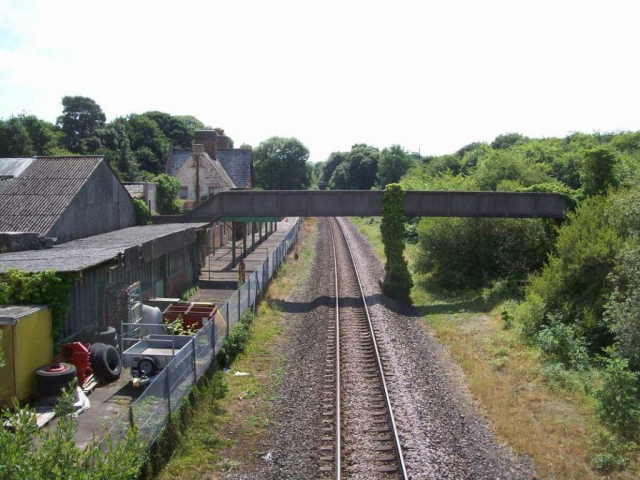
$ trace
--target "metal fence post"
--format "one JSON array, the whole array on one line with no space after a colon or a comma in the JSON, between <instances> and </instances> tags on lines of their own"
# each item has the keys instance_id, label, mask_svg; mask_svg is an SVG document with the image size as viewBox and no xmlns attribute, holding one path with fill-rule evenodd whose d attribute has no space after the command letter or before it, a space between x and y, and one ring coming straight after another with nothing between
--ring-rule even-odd
<instances>
[{"instance_id":1,"label":"metal fence post","mask_svg":"<svg viewBox=\"0 0 640 480\"><path fill-rule=\"evenodd\" d=\"M241 290L240 288L237 292L238 296L238 306L237 313L238 317L237 320L238 322L241 316Z\"/></svg>"},{"instance_id":2,"label":"metal fence post","mask_svg":"<svg viewBox=\"0 0 640 480\"><path fill-rule=\"evenodd\" d=\"M251 306L251 276L249 276L248 282L248 286L247 291L248 289L248 299L247 308L250 308Z\"/></svg>"},{"instance_id":3,"label":"metal fence post","mask_svg":"<svg viewBox=\"0 0 640 480\"><path fill-rule=\"evenodd\" d=\"M169 371L170 369L171 368L167 367L163 370L166 372L165 375L165 383L166 397L168 401L168 420L170 420L171 412L171 403L170 388Z\"/></svg>"},{"instance_id":4,"label":"metal fence post","mask_svg":"<svg viewBox=\"0 0 640 480\"><path fill-rule=\"evenodd\" d=\"M133 429L135 428L135 424L134 419L133 409L131 405L129 405L128 414L129 412L129 420L130 428Z\"/></svg>"},{"instance_id":5,"label":"metal fence post","mask_svg":"<svg viewBox=\"0 0 640 480\"><path fill-rule=\"evenodd\" d=\"M229 307L229 302L227 302L225 303L226 311L225 319L226 323L226 338L228 338L229 337L230 329Z\"/></svg>"},{"instance_id":6,"label":"metal fence post","mask_svg":"<svg viewBox=\"0 0 640 480\"><path fill-rule=\"evenodd\" d=\"M197 380L196 360L196 354L195 337L191 340L192 346L192 353L193 369L194 385L196 384L198 379Z\"/></svg>"}]
</instances>

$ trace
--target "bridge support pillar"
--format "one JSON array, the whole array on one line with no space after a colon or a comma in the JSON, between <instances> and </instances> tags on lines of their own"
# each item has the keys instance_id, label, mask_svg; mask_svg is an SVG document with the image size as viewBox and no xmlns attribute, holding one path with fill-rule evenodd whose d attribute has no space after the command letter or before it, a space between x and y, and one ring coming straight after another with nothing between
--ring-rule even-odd
<instances>
[{"instance_id":1,"label":"bridge support pillar","mask_svg":"<svg viewBox=\"0 0 640 480\"><path fill-rule=\"evenodd\" d=\"M247 244L246 239L248 227L248 223L246 223L244 224L243 235L243 249L242 251L243 259L246 258L246 250Z\"/></svg>"},{"instance_id":2,"label":"bridge support pillar","mask_svg":"<svg viewBox=\"0 0 640 480\"><path fill-rule=\"evenodd\" d=\"M251 242L251 251L254 251L255 247L255 230L256 222L252 222L251 225L251 237L252 235Z\"/></svg>"}]
</instances>

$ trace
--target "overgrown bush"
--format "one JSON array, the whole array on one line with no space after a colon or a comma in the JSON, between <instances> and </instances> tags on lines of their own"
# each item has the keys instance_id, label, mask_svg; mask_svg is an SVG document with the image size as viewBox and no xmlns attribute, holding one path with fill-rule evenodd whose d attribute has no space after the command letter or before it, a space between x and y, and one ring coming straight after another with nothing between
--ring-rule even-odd
<instances>
[{"instance_id":1,"label":"overgrown bush","mask_svg":"<svg viewBox=\"0 0 640 480\"><path fill-rule=\"evenodd\" d=\"M600 429L590 438L591 463L595 469L605 473L624 469L629 462L630 457L637 453L638 447L634 442L622 441L613 433L605 429Z\"/></svg>"},{"instance_id":2,"label":"overgrown bush","mask_svg":"<svg viewBox=\"0 0 640 480\"><path fill-rule=\"evenodd\" d=\"M404 202L405 192L399 184L387 184L381 199L383 214L380 229L386 257L385 269L386 273L383 286L384 293L392 297L410 304L411 300L410 293L413 283L404 254L405 245L404 240L404 235L406 227L406 219L404 211Z\"/></svg>"},{"instance_id":3,"label":"overgrown bush","mask_svg":"<svg viewBox=\"0 0 640 480\"><path fill-rule=\"evenodd\" d=\"M161 174L156 177L154 181L157 187L157 201L158 213L163 214L174 214L179 213L182 207L182 202L177 196L180 189L180 181L166 174Z\"/></svg>"},{"instance_id":4,"label":"overgrown bush","mask_svg":"<svg viewBox=\"0 0 640 480\"><path fill-rule=\"evenodd\" d=\"M615 432L628 439L633 440L639 438L640 418L640 400L638 396L638 374L628 369L628 360L620 357L613 349L608 348L608 357L603 358L604 366L602 374L603 378L602 386L594 393L598 402L596 411L601 421Z\"/></svg>"},{"instance_id":5,"label":"overgrown bush","mask_svg":"<svg viewBox=\"0 0 640 480\"><path fill-rule=\"evenodd\" d=\"M589 360L586 341L580 337L575 326L571 325L563 324L558 316L549 315L550 323L544 326L538 335L538 339L541 350L549 362L562 364L564 367L575 370L583 370L587 368L589 364Z\"/></svg>"},{"instance_id":6,"label":"overgrown bush","mask_svg":"<svg viewBox=\"0 0 640 480\"><path fill-rule=\"evenodd\" d=\"M137 198L132 199L135 215L136 221L136 225L146 225L150 224L151 217L151 213L145 201L141 199Z\"/></svg>"},{"instance_id":7,"label":"overgrown bush","mask_svg":"<svg viewBox=\"0 0 640 480\"><path fill-rule=\"evenodd\" d=\"M61 339L64 316L68 310L68 296L73 281L71 276L59 274L52 271L36 272L32 273L10 268L0 274L0 304L27 305L49 305L52 311L53 333L54 344Z\"/></svg>"},{"instance_id":8,"label":"overgrown bush","mask_svg":"<svg viewBox=\"0 0 640 480\"><path fill-rule=\"evenodd\" d=\"M473 287L486 286L498 280L509 279L517 281L524 279L531 271L541 268L553 244L555 234L549 221L532 219L481 219L459 218L422 218L417 227L419 247L415 268L419 273L429 274L435 283L444 289L459 289Z\"/></svg>"},{"instance_id":9,"label":"overgrown bush","mask_svg":"<svg viewBox=\"0 0 640 480\"><path fill-rule=\"evenodd\" d=\"M640 370L640 247L630 247L623 250L617 258L617 265L609 277L610 282L614 287L606 307L605 316L613 331L616 335L617 347L620 354L629 360L630 367L636 371Z\"/></svg>"},{"instance_id":10,"label":"overgrown bush","mask_svg":"<svg viewBox=\"0 0 640 480\"><path fill-rule=\"evenodd\" d=\"M35 414L32 410L16 407L13 412L4 411L5 418L13 427L13 432L5 428L0 428L0 477L4 480L55 480L94 479L101 480L124 479L138 479L142 467L144 447L138 440L135 430L131 430L121 443L113 443L108 435L105 441L106 449L102 448L97 442L90 442L85 448L80 448L75 445L74 436L77 429L77 420L70 415L74 410L72 392L67 392L55 408L57 421L54 427L40 429L36 424Z\"/></svg>"},{"instance_id":11,"label":"overgrown bush","mask_svg":"<svg viewBox=\"0 0 640 480\"><path fill-rule=\"evenodd\" d=\"M230 366L237 357L244 349L249 339L250 334L249 330L254 319L254 315L249 309L238 321L231 330L227 339L220 351L217 358L218 364L221 368L226 368Z\"/></svg>"}]
</instances>

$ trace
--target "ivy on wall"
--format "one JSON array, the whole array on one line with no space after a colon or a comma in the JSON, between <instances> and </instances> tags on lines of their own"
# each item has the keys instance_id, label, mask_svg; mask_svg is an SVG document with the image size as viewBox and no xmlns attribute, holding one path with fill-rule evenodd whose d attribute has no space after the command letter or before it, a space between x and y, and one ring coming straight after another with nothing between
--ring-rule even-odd
<instances>
[{"instance_id":1,"label":"ivy on wall","mask_svg":"<svg viewBox=\"0 0 640 480\"><path fill-rule=\"evenodd\" d=\"M54 345L61 339L64 316L68 310L68 297L72 284L72 277L67 275L62 276L53 271L48 271L32 273L10 268L0 275L0 304L19 305L49 305L52 311L53 333Z\"/></svg>"},{"instance_id":2,"label":"ivy on wall","mask_svg":"<svg viewBox=\"0 0 640 480\"><path fill-rule=\"evenodd\" d=\"M383 285L383 292L389 296L410 304L411 300L410 293L413 283L404 254L405 245L404 240L404 235L406 227L406 219L404 211L405 190L398 184L388 184L383 192L381 200L383 214L380 229L386 257L385 270L386 274Z\"/></svg>"}]
</instances>

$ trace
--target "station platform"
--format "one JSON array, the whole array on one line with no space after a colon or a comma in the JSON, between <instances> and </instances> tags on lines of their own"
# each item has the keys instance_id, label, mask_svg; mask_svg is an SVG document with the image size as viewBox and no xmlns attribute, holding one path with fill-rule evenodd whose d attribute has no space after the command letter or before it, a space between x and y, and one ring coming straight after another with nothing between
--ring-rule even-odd
<instances>
[{"instance_id":1,"label":"station platform","mask_svg":"<svg viewBox=\"0 0 640 480\"><path fill-rule=\"evenodd\" d=\"M240 262L244 261L246 278L262 266L270 252L279 246L296 222L297 217L288 217L276 223L277 227L268 237L259 242L257 231L252 242L251 235L236 241L236 265L233 265L232 243L217 248L207 256L206 262L200 273L198 284L198 290L189 300L194 301L222 303L229 299L237 289L239 274ZM243 244L246 245L246 253L243 257Z\"/></svg>"}]
</instances>

